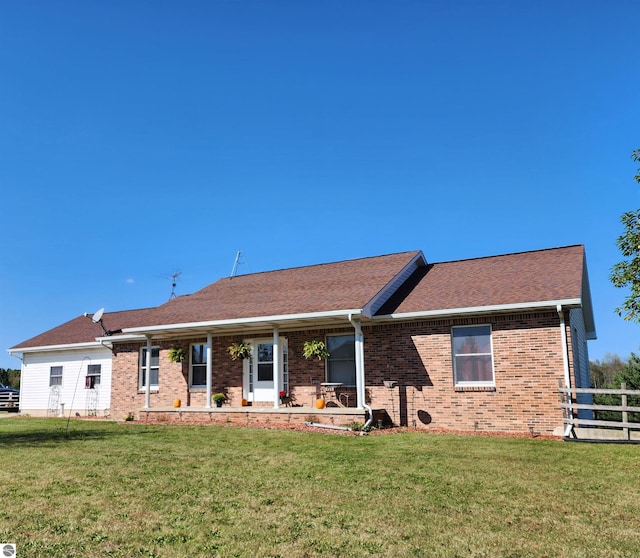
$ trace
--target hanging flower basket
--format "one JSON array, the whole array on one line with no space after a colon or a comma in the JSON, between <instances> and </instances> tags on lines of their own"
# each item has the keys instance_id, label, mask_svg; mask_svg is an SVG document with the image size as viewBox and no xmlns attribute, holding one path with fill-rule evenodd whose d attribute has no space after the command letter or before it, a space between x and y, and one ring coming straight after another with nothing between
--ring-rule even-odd
<instances>
[{"instance_id":1,"label":"hanging flower basket","mask_svg":"<svg viewBox=\"0 0 640 558\"><path fill-rule=\"evenodd\" d=\"M303 354L306 359L310 359L315 358L318 360L322 360L327 358L331 355L328 351L324 342L314 339L304 343L303 350Z\"/></svg>"},{"instance_id":2,"label":"hanging flower basket","mask_svg":"<svg viewBox=\"0 0 640 558\"><path fill-rule=\"evenodd\" d=\"M168 356L170 361L174 363L180 363L184 361L187 356L187 351L185 348L177 346L171 346L169 350Z\"/></svg>"},{"instance_id":3,"label":"hanging flower basket","mask_svg":"<svg viewBox=\"0 0 640 558\"><path fill-rule=\"evenodd\" d=\"M245 342L239 341L240 342L235 342L227 348L232 360L245 359L250 357L251 353L251 346Z\"/></svg>"}]
</instances>

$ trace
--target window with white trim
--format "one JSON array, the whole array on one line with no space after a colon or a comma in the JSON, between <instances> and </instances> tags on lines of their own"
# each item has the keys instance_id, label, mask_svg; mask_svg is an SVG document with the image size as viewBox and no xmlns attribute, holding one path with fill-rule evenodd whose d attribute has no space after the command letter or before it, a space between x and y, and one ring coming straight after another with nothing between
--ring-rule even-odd
<instances>
[{"instance_id":1,"label":"window with white trim","mask_svg":"<svg viewBox=\"0 0 640 558\"><path fill-rule=\"evenodd\" d=\"M206 387L207 354L207 344L192 344L191 347L190 370L190 386L197 388Z\"/></svg>"},{"instance_id":2,"label":"window with white trim","mask_svg":"<svg viewBox=\"0 0 640 558\"><path fill-rule=\"evenodd\" d=\"M152 347L151 352L150 369L150 385L151 389L158 389L159 381L159 347ZM140 351L139 368L139 389L146 389L147 352L148 352L146 347L142 347Z\"/></svg>"},{"instance_id":3,"label":"window with white trim","mask_svg":"<svg viewBox=\"0 0 640 558\"><path fill-rule=\"evenodd\" d=\"M55 386L62 386L63 366L50 366L50 380L49 385L50 387Z\"/></svg>"},{"instance_id":4,"label":"window with white trim","mask_svg":"<svg viewBox=\"0 0 640 558\"><path fill-rule=\"evenodd\" d=\"M453 326L452 331L452 351L454 374L454 383L458 386L474 386L478 385L491 386L495 385L494 377L491 328L490 324L476 326Z\"/></svg>"},{"instance_id":5,"label":"window with white trim","mask_svg":"<svg viewBox=\"0 0 640 558\"><path fill-rule=\"evenodd\" d=\"M330 335L326 337L327 344L327 349L330 355L327 359L326 364L326 381L332 383L341 383L346 386L356 386L355 347L355 335Z\"/></svg>"},{"instance_id":6,"label":"window with white trim","mask_svg":"<svg viewBox=\"0 0 640 558\"><path fill-rule=\"evenodd\" d=\"M100 385L101 377L101 364L91 364L93 365L88 365L87 374L88 377L93 378L91 381L92 385L95 386Z\"/></svg>"}]
</instances>

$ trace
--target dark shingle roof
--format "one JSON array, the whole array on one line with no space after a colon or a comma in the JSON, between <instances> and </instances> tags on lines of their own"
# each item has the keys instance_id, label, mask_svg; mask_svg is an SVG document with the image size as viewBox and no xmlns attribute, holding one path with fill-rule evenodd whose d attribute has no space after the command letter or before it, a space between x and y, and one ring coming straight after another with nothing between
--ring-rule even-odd
<instances>
[{"instance_id":1,"label":"dark shingle roof","mask_svg":"<svg viewBox=\"0 0 640 558\"><path fill-rule=\"evenodd\" d=\"M190 295L180 297L155 308L104 313L104 326L111 330L274 316L285 316L362 309L374 299L414 261L423 262L421 251L414 251L375 257L224 278ZM378 316L506 305L523 305L527 303L578 300L586 304L588 325L595 334L586 270L583 245L432 264L419 267L377 311ZM86 317L81 316L13 347L13 351L24 349L91 342L104 335L101 328Z\"/></svg>"},{"instance_id":2,"label":"dark shingle roof","mask_svg":"<svg viewBox=\"0 0 640 558\"><path fill-rule=\"evenodd\" d=\"M96 338L104 335L100 325L95 323L88 317L81 315L63 324L16 345L10 350L15 350L31 348L94 342ZM145 321L145 316L151 309L140 309L125 311L104 313L103 322L106 328L113 330L137 326Z\"/></svg>"},{"instance_id":3,"label":"dark shingle roof","mask_svg":"<svg viewBox=\"0 0 640 558\"><path fill-rule=\"evenodd\" d=\"M172 300L160 306L146 316L147 320L143 325L180 324L198 322L256 317L302 314L349 309L361 309L369 302L406 266L421 254L420 250L381 256L260 273L223 278L195 293Z\"/></svg>"},{"instance_id":4,"label":"dark shingle roof","mask_svg":"<svg viewBox=\"0 0 640 558\"><path fill-rule=\"evenodd\" d=\"M584 246L578 245L566 247L433 264L421 269L378 311L377 315L435 311L441 310L576 299L582 299L584 256Z\"/></svg>"}]
</instances>

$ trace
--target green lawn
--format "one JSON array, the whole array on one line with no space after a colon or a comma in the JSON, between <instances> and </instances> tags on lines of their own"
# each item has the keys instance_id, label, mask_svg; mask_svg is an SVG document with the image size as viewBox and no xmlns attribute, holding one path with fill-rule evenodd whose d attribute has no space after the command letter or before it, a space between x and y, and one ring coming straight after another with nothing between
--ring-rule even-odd
<instances>
[{"instance_id":1,"label":"green lawn","mask_svg":"<svg viewBox=\"0 0 640 558\"><path fill-rule=\"evenodd\" d=\"M196 557L205 556L280 557L350 556L409 557L458 556L639 557L640 551L640 446L572 443L546 440L474 437L418 433L360 436L346 436L224 427L153 426L72 420L66 435L66 421L50 419L0 418L0 541L18 544L18 557Z\"/></svg>"}]
</instances>

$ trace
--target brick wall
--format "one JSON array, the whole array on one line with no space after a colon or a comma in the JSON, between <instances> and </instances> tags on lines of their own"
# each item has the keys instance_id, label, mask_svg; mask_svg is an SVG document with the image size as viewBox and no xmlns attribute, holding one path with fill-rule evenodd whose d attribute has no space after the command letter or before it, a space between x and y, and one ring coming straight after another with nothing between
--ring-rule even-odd
<instances>
[{"instance_id":1,"label":"brick wall","mask_svg":"<svg viewBox=\"0 0 640 558\"><path fill-rule=\"evenodd\" d=\"M393 325L365 330L365 366L368 393L375 407L384 407L395 423L427 429L436 429L551 434L562 425L562 415L557 394L558 382L565 376L558 313L549 312L485 317L454 320L436 320ZM489 323L492 327L495 380L495 388L458 388L454 386L451 344L451 326ZM385 379L397 381L397 386L391 389L382 386Z\"/></svg>"},{"instance_id":2,"label":"brick wall","mask_svg":"<svg viewBox=\"0 0 640 558\"><path fill-rule=\"evenodd\" d=\"M384 409L395 424L425 429L550 434L563 425L557 392L558 382L564 378L563 357L558 315L554 311L523 314L499 315L461 319L430 320L363 327L365 344L366 399L374 409ZM454 387L451 348L451 326L490 323L492 331L495 377L495 388L463 389ZM303 358L303 343L312 338L323 339L327 333L353 333L353 328L347 326L341 329L282 332L280 336L288 340L290 392L296 403L312 409L325 376L325 362ZM171 363L168 358L169 347L174 343L189 349L190 343L206 343L206 337L160 343L160 388L151 394L151 407L171 406L175 398L181 398L183 406L205 407L206 390L188 390L189 363ZM145 392L138 389L139 350L144 344L118 345L113 361L112 416L119 418L130 412L136 414L144 406ZM231 361L227 348L237 337L213 337L213 392L226 392L232 406L241 406L243 372L242 361ZM397 383L391 388L385 387L384 380L392 380ZM570 326L567 312L567 336L570 344ZM272 337L272 331L252 337ZM572 368L572 351L569 349L569 361ZM350 399L350 406L356 401L354 393Z\"/></svg>"}]
</instances>

